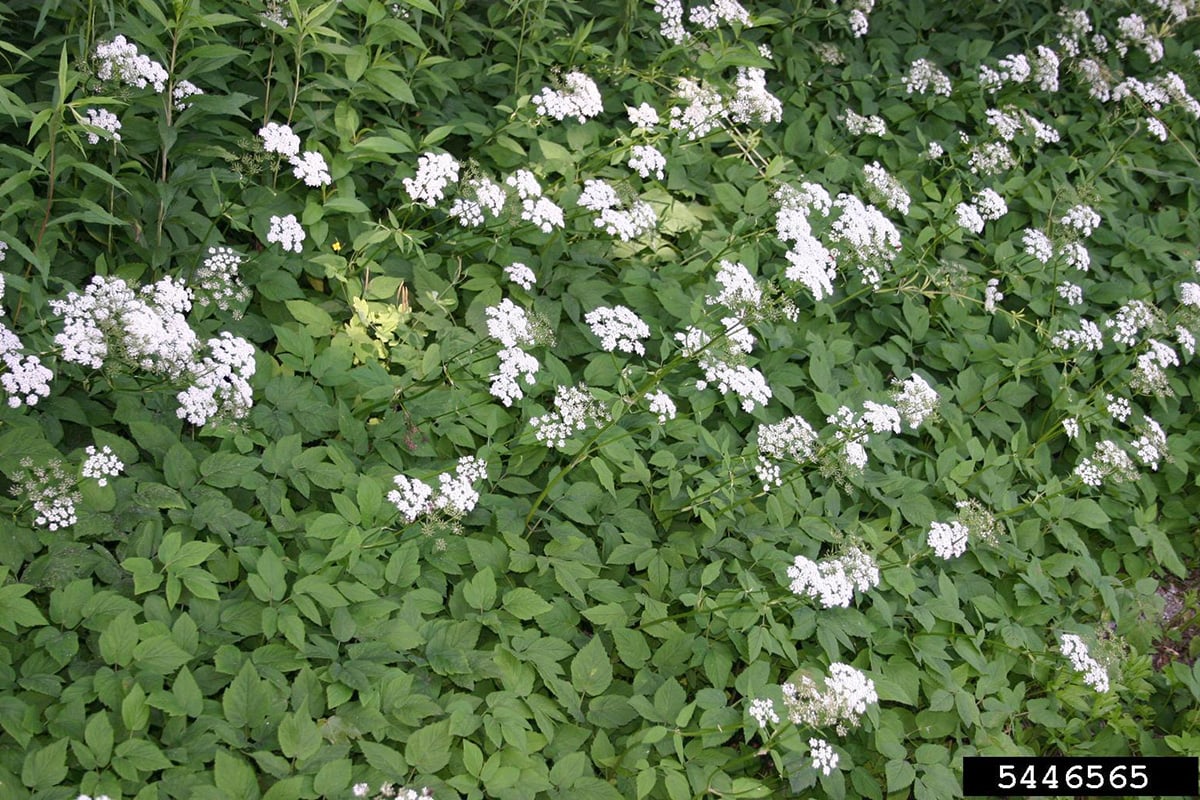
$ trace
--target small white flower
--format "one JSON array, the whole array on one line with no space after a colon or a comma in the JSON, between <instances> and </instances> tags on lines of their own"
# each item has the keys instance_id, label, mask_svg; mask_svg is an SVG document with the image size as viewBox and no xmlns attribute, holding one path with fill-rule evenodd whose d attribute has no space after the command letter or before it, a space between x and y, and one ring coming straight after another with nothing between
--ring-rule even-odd
<instances>
[{"instance_id":1,"label":"small white flower","mask_svg":"<svg viewBox=\"0 0 1200 800\"><path fill-rule=\"evenodd\" d=\"M633 311L624 306L619 305L611 308L605 307L597 308L585 315L585 320L593 332L601 341L601 348L608 352L618 351L644 355L645 349L641 341L650 336L650 328Z\"/></svg>"},{"instance_id":2,"label":"small white flower","mask_svg":"<svg viewBox=\"0 0 1200 800\"><path fill-rule=\"evenodd\" d=\"M282 125L272 122L259 130L259 135L262 140L264 152L276 153L286 158L290 158L297 155L300 151L301 143L299 138L288 125Z\"/></svg>"},{"instance_id":3,"label":"small white flower","mask_svg":"<svg viewBox=\"0 0 1200 800\"><path fill-rule=\"evenodd\" d=\"M643 179L648 179L652 174L659 180L663 180L665 173L666 159L658 149L649 145L636 145L632 147L628 163L629 167L638 172Z\"/></svg>"},{"instance_id":4,"label":"small white flower","mask_svg":"<svg viewBox=\"0 0 1200 800\"><path fill-rule=\"evenodd\" d=\"M758 698L751 701L748 711L749 715L756 721L760 728L765 728L768 722L775 724L779 724L780 720L774 708L774 704L770 699Z\"/></svg>"},{"instance_id":5,"label":"small white flower","mask_svg":"<svg viewBox=\"0 0 1200 800\"><path fill-rule=\"evenodd\" d=\"M660 119L657 110L647 103L641 103L637 108L626 106L626 112L631 123L636 128L650 129L659 123Z\"/></svg>"},{"instance_id":6,"label":"small white flower","mask_svg":"<svg viewBox=\"0 0 1200 800\"><path fill-rule=\"evenodd\" d=\"M968 540L968 528L957 520L949 523L933 522L927 534L927 542L934 551L936 555L945 560L958 557L964 554L967 548Z\"/></svg>"},{"instance_id":7,"label":"small white flower","mask_svg":"<svg viewBox=\"0 0 1200 800\"><path fill-rule=\"evenodd\" d=\"M267 235L267 242L280 244L284 250L289 250L298 253L302 252L303 242L306 237L305 233L294 214L289 214L283 217L272 215L270 219L270 229Z\"/></svg>"},{"instance_id":8,"label":"small white flower","mask_svg":"<svg viewBox=\"0 0 1200 800\"><path fill-rule=\"evenodd\" d=\"M81 472L83 477L96 479L100 487L107 486L108 478L119 476L123 470L125 465L106 444L98 452L95 446L89 446L85 449L88 456L82 467Z\"/></svg>"},{"instance_id":9,"label":"small white flower","mask_svg":"<svg viewBox=\"0 0 1200 800\"><path fill-rule=\"evenodd\" d=\"M423 203L431 207L443 198L446 187L452 182L457 182L459 178L460 163L449 154L428 152L419 157L417 172L414 177L402 179L402 183L414 202Z\"/></svg>"},{"instance_id":10,"label":"small white flower","mask_svg":"<svg viewBox=\"0 0 1200 800\"><path fill-rule=\"evenodd\" d=\"M532 102L542 116L549 116L560 121L569 116L576 117L581 124L603 112L601 95L594 81L583 73L571 71L563 79L564 87L560 90L553 90L547 87L542 89L540 94L532 98Z\"/></svg>"},{"instance_id":11,"label":"small white flower","mask_svg":"<svg viewBox=\"0 0 1200 800\"><path fill-rule=\"evenodd\" d=\"M650 412L656 414L660 423L663 423L676 417L677 411L676 405L669 395L660 390L646 395L649 405Z\"/></svg>"},{"instance_id":12,"label":"small white flower","mask_svg":"<svg viewBox=\"0 0 1200 800\"><path fill-rule=\"evenodd\" d=\"M323 155L315 151L307 151L302 155L294 156L289 159L289 163L293 166L293 173L296 178L303 181L308 187L328 186L332 181L327 163Z\"/></svg>"},{"instance_id":13,"label":"small white flower","mask_svg":"<svg viewBox=\"0 0 1200 800\"><path fill-rule=\"evenodd\" d=\"M121 141L120 129L123 127L116 115L106 109L87 108L88 124L106 131L114 141ZM89 132L87 135L89 143L94 145L98 143L100 138L98 134Z\"/></svg>"},{"instance_id":14,"label":"small white flower","mask_svg":"<svg viewBox=\"0 0 1200 800\"><path fill-rule=\"evenodd\" d=\"M524 264L519 262L515 262L504 269L506 277L511 281L519 285L526 290L531 290L536 281L536 276L532 270Z\"/></svg>"},{"instance_id":15,"label":"small white flower","mask_svg":"<svg viewBox=\"0 0 1200 800\"><path fill-rule=\"evenodd\" d=\"M839 762L839 757L828 741L816 738L809 738L812 760L812 766L827 776L836 768Z\"/></svg>"}]
</instances>

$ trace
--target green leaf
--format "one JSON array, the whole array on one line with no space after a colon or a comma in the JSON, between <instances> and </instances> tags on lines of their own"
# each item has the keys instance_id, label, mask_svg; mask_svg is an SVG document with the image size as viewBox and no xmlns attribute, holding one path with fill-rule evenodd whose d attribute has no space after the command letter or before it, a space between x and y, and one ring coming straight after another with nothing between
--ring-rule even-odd
<instances>
[{"instance_id":1,"label":"green leaf","mask_svg":"<svg viewBox=\"0 0 1200 800\"><path fill-rule=\"evenodd\" d=\"M452 744L449 721L441 721L422 728L409 736L406 745L404 755L408 764L420 772L431 775L436 773L449 763Z\"/></svg>"},{"instance_id":2,"label":"green leaf","mask_svg":"<svg viewBox=\"0 0 1200 800\"><path fill-rule=\"evenodd\" d=\"M116 748L113 761L115 770L124 774L121 769L122 765L130 767L139 772L146 773L169 768L173 765L163 754L157 745L146 739L133 739L121 743Z\"/></svg>"},{"instance_id":3,"label":"green leaf","mask_svg":"<svg viewBox=\"0 0 1200 800\"><path fill-rule=\"evenodd\" d=\"M520 620L529 620L536 616L550 611L553 607L534 591L523 586L509 591L504 595L503 602L504 609Z\"/></svg>"},{"instance_id":4,"label":"green leaf","mask_svg":"<svg viewBox=\"0 0 1200 800\"><path fill-rule=\"evenodd\" d=\"M463 598L470 607L479 610L487 610L495 604L497 589L495 578L490 567L486 567L481 570L463 586Z\"/></svg>"},{"instance_id":5,"label":"green leaf","mask_svg":"<svg viewBox=\"0 0 1200 800\"><path fill-rule=\"evenodd\" d=\"M115 666L128 666L134 658L134 652L138 643L138 629L131 611L126 611L111 620L99 638L100 654L106 663Z\"/></svg>"},{"instance_id":6,"label":"green leaf","mask_svg":"<svg viewBox=\"0 0 1200 800\"><path fill-rule=\"evenodd\" d=\"M903 760L894 759L887 762L885 769L888 792L895 792L903 789L911 785L915 777L915 770L911 764Z\"/></svg>"},{"instance_id":7,"label":"green leaf","mask_svg":"<svg viewBox=\"0 0 1200 800\"><path fill-rule=\"evenodd\" d=\"M114 743L114 731L106 711L102 711L94 714L90 717L84 731L84 740L96 761L97 766L103 767L107 765L111 757Z\"/></svg>"},{"instance_id":8,"label":"green leaf","mask_svg":"<svg viewBox=\"0 0 1200 800\"><path fill-rule=\"evenodd\" d=\"M303 761L310 758L317 753L321 746L322 740L316 725L309 714L306 701L297 712L285 714L279 726L278 733L280 748L286 757Z\"/></svg>"},{"instance_id":9,"label":"green leaf","mask_svg":"<svg viewBox=\"0 0 1200 800\"><path fill-rule=\"evenodd\" d=\"M203 712L203 695L199 686L190 670L185 665L179 672L172 687L172 693L187 716L197 719Z\"/></svg>"},{"instance_id":10,"label":"green leaf","mask_svg":"<svg viewBox=\"0 0 1200 800\"><path fill-rule=\"evenodd\" d=\"M254 727L260 722L265 713L264 701L260 687L261 681L252 663L247 659L234 679L225 690L221 701L225 718L233 727Z\"/></svg>"},{"instance_id":11,"label":"green leaf","mask_svg":"<svg viewBox=\"0 0 1200 800\"><path fill-rule=\"evenodd\" d=\"M136 668L158 675L166 675L176 671L191 658L191 654L184 650L168 635L158 635L142 641L134 648L132 665Z\"/></svg>"},{"instance_id":12,"label":"green leaf","mask_svg":"<svg viewBox=\"0 0 1200 800\"><path fill-rule=\"evenodd\" d=\"M66 778L68 771L66 760L69 739L62 738L51 744L27 753L22 766L21 779L24 785L32 789L46 789L58 785Z\"/></svg>"},{"instance_id":13,"label":"green leaf","mask_svg":"<svg viewBox=\"0 0 1200 800\"><path fill-rule=\"evenodd\" d=\"M575 689L582 694L596 696L604 692L613 681L613 668L608 654L598 636L594 636L571 662L571 682Z\"/></svg>"},{"instance_id":14,"label":"green leaf","mask_svg":"<svg viewBox=\"0 0 1200 800\"><path fill-rule=\"evenodd\" d=\"M328 762L322 765L314 778L313 787L315 792L328 797L347 795L351 787L352 777L352 761L344 758Z\"/></svg>"},{"instance_id":15,"label":"green leaf","mask_svg":"<svg viewBox=\"0 0 1200 800\"><path fill-rule=\"evenodd\" d=\"M216 753L214 768L214 780L217 788L230 800L258 800L260 793L254 770L246 761L219 748Z\"/></svg>"},{"instance_id":16,"label":"green leaf","mask_svg":"<svg viewBox=\"0 0 1200 800\"><path fill-rule=\"evenodd\" d=\"M18 626L28 628L48 625L47 620L33 603L24 597L35 587L23 584L15 583L0 587L0 628L13 634L17 633Z\"/></svg>"}]
</instances>

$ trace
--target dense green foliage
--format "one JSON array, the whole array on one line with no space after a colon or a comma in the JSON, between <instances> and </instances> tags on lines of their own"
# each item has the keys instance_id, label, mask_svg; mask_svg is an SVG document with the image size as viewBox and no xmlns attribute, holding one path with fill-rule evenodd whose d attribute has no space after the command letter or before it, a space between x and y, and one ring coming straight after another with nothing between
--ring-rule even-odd
<instances>
[{"instance_id":1,"label":"dense green foliage","mask_svg":"<svg viewBox=\"0 0 1200 800\"><path fill-rule=\"evenodd\" d=\"M1197 429L1189 422L1200 383L1186 340L1200 331L1198 128L1185 94L1097 99L1082 61L1149 86L1172 71L1199 92L1193 5L1077 0L1094 29L1067 52L1061 11L1037 2L748 2L752 25L729 19L673 44L652 1L632 0L222 2L215 0L0 1L0 229L6 326L53 374L47 396L0 413L0 557L0 798L349 798L353 784L428 786L438 798L954 797L964 755L1200 753L1200 672L1185 644L1163 660L1163 582L1186 578L1197 557ZM64 353L65 299L96 276L123 280L135 291L170 276L195 290L186 323L202 343L227 332L253 344L252 407L197 425L181 417L179 393L202 375L148 367L107 327L109 354L98 369ZM795 280L777 222L804 181L873 201L899 232L899 251L863 260L843 236L830 293ZM789 722L782 684L824 679L839 662L860 669L878 693L855 724ZM566 218L539 228L514 194L480 226L459 224L451 203L527 168ZM516 338L540 363L509 406L490 391L500 349L490 312L507 299L526 312L537 335ZM478 502L405 516L389 498L399 474L445 489L460 458L486 460ZM865 552L879 577L843 604L792 592L789 567ZM610 181L625 208L648 202L656 224L623 242L578 203L588 180ZM107 76L95 50L120 35L166 69L163 92ZM938 393L938 414L884 431L863 415L917 377ZM597 82L604 110L555 121L532 102L577 70ZM258 133L268 123L286 124L328 163L329 185L307 185ZM684 76L717 93L726 115L696 139L671 123ZM1059 51L1059 87L1005 76L994 90L981 69L1041 45ZM560 388L586 384L594 413L556 448L537 436ZM647 323L644 354L606 344L584 317L620 305ZM199 279L214 246L234 250L247 291L217 302ZM449 153L462 166L442 201L414 200L425 153ZM761 430L796 415L813 426L812 450L764 456ZM712 376L714 352L728 369L765 376L770 400L744 403ZM718 302L722 263L745 265L763 296ZM1109 684L1103 692L1063 655L1063 634L1079 634ZM1008 208L973 233L958 208L990 188ZM765 69L767 99L737 120L738 72ZM913 61L926 58L953 80L948 95L906 87ZM965 554L939 558L930 528L960 520L971 535ZM111 449L124 469L106 480L79 476L89 447ZM631 148L651 144L666 157L662 179L629 168ZM891 203L863 176L878 161L912 200ZM813 233L833 249L849 206L811 217ZM279 245L272 219L293 214L306 234L298 253ZM52 528L37 500L55 492L78 519ZM1013 163L992 171L969 159L989 142L1009 150ZM987 116L995 108L1026 125L1007 143ZM1084 205L1103 220L1088 236L1063 216ZM810 738L830 741L838 764L818 770ZM635 128L625 111L647 102L662 122ZM1062 337L1096 320L1102 349ZM1054 256L1033 257L1027 230L1048 234ZM759 726L751 701L771 700L780 721ZM1091 269L1070 266L1061 246L1086 246ZM882 133L857 131L847 112L879 117ZM1117 21L1137 12L1150 26L1140 41ZM170 93L186 79L203 91L177 107ZM526 289L505 277L515 262L537 276ZM678 414L647 410L658 391L673 397ZM675 336L692 326L709 344L687 350ZM855 36L854 9L869 11L870 33ZM1059 132L1059 142L1039 138L1029 116ZM780 468L778 485L763 485L764 459ZM120 117L117 138L95 109ZM1122 339L1120 319L1145 317Z\"/></svg>"}]
</instances>

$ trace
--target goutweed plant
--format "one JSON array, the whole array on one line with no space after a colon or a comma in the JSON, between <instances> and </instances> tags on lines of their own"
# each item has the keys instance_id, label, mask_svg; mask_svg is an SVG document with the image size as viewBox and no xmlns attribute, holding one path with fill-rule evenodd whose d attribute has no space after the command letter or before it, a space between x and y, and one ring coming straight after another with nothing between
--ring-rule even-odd
<instances>
[{"instance_id":1,"label":"goutweed plant","mask_svg":"<svg viewBox=\"0 0 1200 800\"><path fill-rule=\"evenodd\" d=\"M1163 623L1163 582L1185 585L1197 561L1195 349L1200 323L1200 58L1196 0L942 2L669 0L400 0L9 0L0 3L0 255L3 272L0 387L0 796L17 800L420 798L956 797L965 755L1150 755L1197 752L1200 669Z\"/></svg>"}]
</instances>

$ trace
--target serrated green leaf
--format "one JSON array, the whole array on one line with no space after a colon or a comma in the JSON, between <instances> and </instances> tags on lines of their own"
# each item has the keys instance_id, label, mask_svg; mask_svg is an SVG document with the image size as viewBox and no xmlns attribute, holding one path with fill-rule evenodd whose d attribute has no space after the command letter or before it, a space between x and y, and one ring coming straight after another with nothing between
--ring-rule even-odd
<instances>
[{"instance_id":1,"label":"serrated green leaf","mask_svg":"<svg viewBox=\"0 0 1200 800\"><path fill-rule=\"evenodd\" d=\"M571 662L571 682L574 688L582 694L594 696L602 694L613 681L613 668L608 654L599 638L594 636Z\"/></svg>"}]
</instances>

